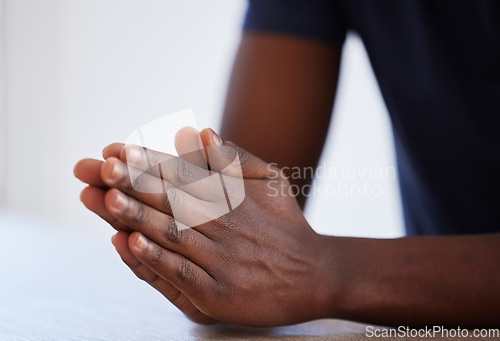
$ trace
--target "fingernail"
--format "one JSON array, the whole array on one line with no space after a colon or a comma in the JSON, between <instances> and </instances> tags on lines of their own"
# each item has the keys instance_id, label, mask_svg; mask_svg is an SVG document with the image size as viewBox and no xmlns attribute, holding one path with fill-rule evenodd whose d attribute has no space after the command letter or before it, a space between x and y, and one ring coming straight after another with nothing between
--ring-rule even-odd
<instances>
[{"instance_id":1,"label":"fingernail","mask_svg":"<svg viewBox=\"0 0 500 341\"><path fill-rule=\"evenodd\" d=\"M115 234L111 237L111 241L114 246L116 246L115 240L116 236L116 234Z\"/></svg>"},{"instance_id":2,"label":"fingernail","mask_svg":"<svg viewBox=\"0 0 500 341\"><path fill-rule=\"evenodd\" d=\"M124 168L122 164L115 162L110 176L111 180L115 181L119 180L123 178L125 174Z\"/></svg>"},{"instance_id":3,"label":"fingernail","mask_svg":"<svg viewBox=\"0 0 500 341\"><path fill-rule=\"evenodd\" d=\"M139 151L139 148L135 146L128 146L126 150L127 163L132 164L139 165L142 160L142 153L140 149Z\"/></svg>"},{"instance_id":4,"label":"fingernail","mask_svg":"<svg viewBox=\"0 0 500 341\"><path fill-rule=\"evenodd\" d=\"M120 211L124 209L128 206L128 201L126 197L121 193L117 193L114 203L113 202L113 207Z\"/></svg>"},{"instance_id":5,"label":"fingernail","mask_svg":"<svg viewBox=\"0 0 500 341\"><path fill-rule=\"evenodd\" d=\"M137 250L142 251L147 247L147 241L145 237L141 234L140 233L135 243L135 246Z\"/></svg>"},{"instance_id":6,"label":"fingernail","mask_svg":"<svg viewBox=\"0 0 500 341\"><path fill-rule=\"evenodd\" d=\"M222 144L222 140L218 134L212 129L210 128L213 134L212 136L212 140L213 144L217 146L221 146Z\"/></svg>"}]
</instances>

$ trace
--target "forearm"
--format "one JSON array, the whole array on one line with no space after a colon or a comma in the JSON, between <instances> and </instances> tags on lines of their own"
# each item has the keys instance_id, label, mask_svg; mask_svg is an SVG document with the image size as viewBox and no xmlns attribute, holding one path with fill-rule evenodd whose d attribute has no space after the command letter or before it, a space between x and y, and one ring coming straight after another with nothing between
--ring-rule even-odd
<instances>
[{"instance_id":1,"label":"forearm","mask_svg":"<svg viewBox=\"0 0 500 341\"><path fill-rule=\"evenodd\" d=\"M319 159L328 129L335 94L340 58L340 48L323 43L278 35L251 33L246 33L242 40L232 73L222 125L221 134L223 138L234 142L265 161L287 168L314 169ZM313 179L301 177L300 179L289 179L292 183L302 189ZM306 196L298 196L299 203L303 206Z\"/></svg>"},{"instance_id":2,"label":"forearm","mask_svg":"<svg viewBox=\"0 0 500 341\"><path fill-rule=\"evenodd\" d=\"M498 326L500 319L498 312L500 308L500 273L498 263L500 259L500 235L479 235L475 236L446 236L408 237L389 240L323 237L328 247L327 258L331 264L335 264L335 272L331 280L335 285L337 293L330 296L330 316L386 325L436 325L470 327L487 326Z\"/></svg>"}]
</instances>

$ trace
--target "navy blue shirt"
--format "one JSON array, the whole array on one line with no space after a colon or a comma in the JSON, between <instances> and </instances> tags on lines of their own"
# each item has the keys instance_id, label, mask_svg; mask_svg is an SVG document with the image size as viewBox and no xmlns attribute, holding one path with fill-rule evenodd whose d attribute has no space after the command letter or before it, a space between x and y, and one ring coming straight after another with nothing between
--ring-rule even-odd
<instances>
[{"instance_id":1,"label":"navy blue shirt","mask_svg":"<svg viewBox=\"0 0 500 341\"><path fill-rule=\"evenodd\" d=\"M500 1L492 0L447 1L437 0L422 1L414 0L250 0L244 30L261 31L291 35L307 39L313 39L340 46L344 40L347 29L357 32L363 40L389 112L393 129L406 229L409 235L438 234L466 234L500 232Z\"/></svg>"}]
</instances>

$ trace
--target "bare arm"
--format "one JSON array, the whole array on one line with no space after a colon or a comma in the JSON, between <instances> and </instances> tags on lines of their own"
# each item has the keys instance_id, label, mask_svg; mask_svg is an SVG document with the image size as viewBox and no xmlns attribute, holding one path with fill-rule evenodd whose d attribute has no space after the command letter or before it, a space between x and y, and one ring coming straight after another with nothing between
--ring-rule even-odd
<instances>
[{"instance_id":1,"label":"bare arm","mask_svg":"<svg viewBox=\"0 0 500 341\"><path fill-rule=\"evenodd\" d=\"M490 325L500 322L494 313L500 306L500 296L495 288L500 287L500 275L496 265L500 258L500 235L483 236L419 237L390 240L358 239L326 237L325 256L336 271L331 271L331 316L389 324L441 324ZM268 162L275 162L281 167L316 167L326 136L336 88L341 48L281 36L246 34L242 42L234 69L223 123L222 136L237 143ZM311 179L289 179L291 183L301 186L309 183ZM305 198L299 197L299 203L303 206ZM340 294L333 288L342 288Z\"/></svg>"},{"instance_id":2,"label":"bare arm","mask_svg":"<svg viewBox=\"0 0 500 341\"><path fill-rule=\"evenodd\" d=\"M500 256L500 235L410 237L388 240L331 237L317 235L310 227L293 197L272 196L268 164L240 148L245 186L245 199L238 208L218 219L178 232L168 198L133 192L121 146L114 145L104 151L106 161L84 160L77 165L74 173L89 185L82 194L82 202L120 231L114 242L122 258L139 277L149 282L195 321L206 323L221 321L257 326L266 326L295 323L318 318L333 317L391 325L440 325L465 327L496 326L500 323L500 274L497 267ZM246 34L241 45L230 88L223 127L224 138L235 142L268 162L274 162L283 167L315 167L326 135L336 85L340 49L324 44L278 36ZM205 214L206 200L195 203L198 193L191 197L187 193L174 202L184 213L187 220L194 213ZM211 130L201 132L207 147L219 140ZM302 185L311 179L291 180L295 185ZM187 184L192 183L190 176L184 177ZM288 185L287 179L279 179L283 185ZM226 140L226 147L235 146Z\"/></svg>"},{"instance_id":3,"label":"bare arm","mask_svg":"<svg viewBox=\"0 0 500 341\"><path fill-rule=\"evenodd\" d=\"M134 192L122 158L110 157L103 163L96 160L83 160L74 171L82 180L92 184L82 194L82 199L87 206L112 224L116 229L136 232L120 232L114 241L120 255L139 277L149 282L195 321L206 323L221 321L254 326L269 326L296 323L314 319L332 317L393 326L413 326L434 325L450 327L496 327L500 322L500 273L497 268L500 257L500 235L441 236L409 237L394 239L343 238L318 235L310 228L294 198L289 196L274 196L271 192L274 169L269 170L266 163L240 149L245 186L245 200L235 209L221 217L187 230L177 231L167 198L156 195ZM207 202L186 194L174 203L180 209L175 219L188 220L194 214L205 214ZM207 146L215 142L212 131L202 131ZM181 178L188 183L192 183L192 176ZM235 146L225 140L226 148ZM106 193L102 185L111 187ZM212 193L211 189L204 189L203 193ZM277 179L286 186L286 179ZM177 181L173 171L172 180Z\"/></svg>"},{"instance_id":4,"label":"bare arm","mask_svg":"<svg viewBox=\"0 0 500 341\"><path fill-rule=\"evenodd\" d=\"M329 306L333 309L331 316L386 325L408 325L412 326L435 325L470 327L486 327L497 326L500 322L500 273L498 264L500 260L500 234L490 235L408 237L388 240L325 237L326 258L337 267L337 271L331 273L331 279L339 291L333 294Z\"/></svg>"},{"instance_id":5,"label":"bare arm","mask_svg":"<svg viewBox=\"0 0 500 341\"><path fill-rule=\"evenodd\" d=\"M270 163L276 163L281 167L316 167L327 133L336 89L341 49L329 44L277 35L246 33L242 40L234 67L228 93L221 134L222 137L236 143L255 155ZM301 187L313 179L290 179L292 183ZM298 200L300 205L304 207L305 197L300 196Z\"/></svg>"}]
</instances>

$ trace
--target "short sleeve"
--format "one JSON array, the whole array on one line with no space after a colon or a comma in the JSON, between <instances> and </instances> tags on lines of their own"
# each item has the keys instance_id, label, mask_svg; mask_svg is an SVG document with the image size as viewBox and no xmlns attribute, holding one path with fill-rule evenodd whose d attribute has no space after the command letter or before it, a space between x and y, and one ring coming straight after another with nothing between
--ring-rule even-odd
<instances>
[{"instance_id":1,"label":"short sleeve","mask_svg":"<svg viewBox=\"0 0 500 341\"><path fill-rule=\"evenodd\" d=\"M245 31L260 31L293 35L325 41L338 45L342 44L345 38L346 31L346 27L340 4L334 0L249 0L249 3L243 27Z\"/></svg>"}]
</instances>

